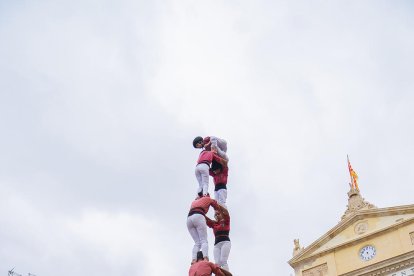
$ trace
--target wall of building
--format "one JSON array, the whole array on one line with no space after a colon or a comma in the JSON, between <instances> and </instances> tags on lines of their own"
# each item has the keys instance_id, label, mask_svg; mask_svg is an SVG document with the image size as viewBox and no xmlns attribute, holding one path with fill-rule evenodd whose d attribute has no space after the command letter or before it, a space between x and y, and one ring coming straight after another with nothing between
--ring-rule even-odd
<instances>
[{"instance_id":1,"label":"wall of building","mask_svg":"<svg viewBox=\"0 0 414 276\"><path fill-rule=\"evenodd\" d=\"M364 234L380 229L393 223L394 225L390 230L376 235L371 238L364 239L332 251L328 251L328 253L323 253L320 247L321 256L310 258L295 268L295 272L296 276L328 275L333 276L339 275L377 263L414 250L414 222L403 225L398 223L404 221L404 216L396 218L392 216L388 217L374 217L361 220L368 224L368 231ZM344 241L351 240L360 236L356 231L355 228L360 221L350 226L345 229L335 237L335 241L330 243L330 246L325 248L335 248L335 244L338 245ZM362 260L359 255L360 250L367 245L373 245L376 249L376 255L372 260L366 261Z\"/></svg>"}]
</instances>

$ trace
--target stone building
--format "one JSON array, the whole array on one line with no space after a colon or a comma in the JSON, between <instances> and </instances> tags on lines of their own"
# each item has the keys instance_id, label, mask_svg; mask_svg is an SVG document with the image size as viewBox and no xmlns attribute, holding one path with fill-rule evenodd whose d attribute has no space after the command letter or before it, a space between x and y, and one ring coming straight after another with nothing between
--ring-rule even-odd
<instances>
[{"instance_id":1,"label":"stone building","mask_svg":"<svg viewBox=\"0 0 414 276\"><path fill-rule=\"evenodd\" d=\"M348 204L347 209L338 224L317 240L305 248L300 247L299 240L294 240L295 246L292 258L289 262L295 272L296 276L380 276L405 276L414 275L414 205L409 205L384 208L378 208L363 199L358 189L351 188L348 194Z\"/></svg>"}]
</instances>

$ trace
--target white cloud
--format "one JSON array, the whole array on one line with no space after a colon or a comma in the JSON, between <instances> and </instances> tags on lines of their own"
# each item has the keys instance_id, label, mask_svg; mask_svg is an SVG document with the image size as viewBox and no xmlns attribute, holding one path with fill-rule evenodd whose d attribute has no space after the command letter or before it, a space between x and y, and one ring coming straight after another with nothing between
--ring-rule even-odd
<instances>
[{"instance_id":1,"label":"white cloud","mask_svg":"<svg viewBox=\"0 0 414 276\"><path fill-rule=\"evenodd\" d=\"M100 272L109 275L172 275L176 273L176 267L169 255L173 254L170 248L166 248L160 237L162 226L159 221L136 214L121 212L106 212L102 210L86 210L81 214L69 217L61 217L56 215L55 210L51 212L43 209L38 209L36 204L25 198L2 189L3 194L2 199L0 218L3 226L2 236L8 238L3 242L0 257L3 260L0 269L10 269L15 266L17 271L21 273L25 271L42 275L50 275L61 269L62 275L69 275L81 273L87 273L94 274ZM55 265L60 263L60 267Z\"/></svg>"},{"instance_id":2,"label":"white cloud","mask_svg":"<svg viewBox=\"0 0 414 276\"><path fill-rule=\"evenodd\" d=\"M103 255L107 265L113 267L136 266L134 270L141 275L165 275L174 274L174 265L169 259L165 249L161 243L159 238L160 232L159 233L160 224L147 218L134 215L121 213L117 214L105 213L98 211L87 211L80 219L67 222L68 227L73 234L83 242L84 246L94 248ZM161 261L163 265L159 265Z\"/></svg>"}]
</instances>

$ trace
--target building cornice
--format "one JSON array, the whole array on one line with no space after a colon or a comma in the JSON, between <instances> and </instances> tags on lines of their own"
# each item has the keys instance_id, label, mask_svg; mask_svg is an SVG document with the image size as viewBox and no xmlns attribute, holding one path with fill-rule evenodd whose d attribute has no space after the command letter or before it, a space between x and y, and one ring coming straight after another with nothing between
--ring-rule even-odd
<instances>
[{"instance_id":1,"label":"building cornice","mask_svg":"<svg viewBox=\"0 0 414 276\"><path fill-rule=\"evenodd\" d=\"M385 228L381 229L377 231L368 233L351 240L343 243L333 248L322 251L315 255L310 254L309 256L306 255L317 249L323 244L330 240L347 227L351 225L355 222L361 219L367 218L384 216L405 214L410 213L414 213L414 205L403 205L394 207L370 209L366 210L360 210L356 211L353 215L346 218L341 221L324 235L307 247L302 250L288 262L292 267L308 259L317 256L321 256L339 248L347 246L363 240L367 239L394 228L401 226L414 220L414 219L410 219L402 221Z\"/></svg>"}]
</instances>

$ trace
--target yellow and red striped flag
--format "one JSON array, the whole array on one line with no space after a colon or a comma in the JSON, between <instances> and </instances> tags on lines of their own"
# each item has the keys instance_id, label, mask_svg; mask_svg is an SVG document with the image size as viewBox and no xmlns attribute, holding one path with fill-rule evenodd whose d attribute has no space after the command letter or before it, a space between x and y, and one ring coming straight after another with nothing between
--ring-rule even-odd
<instances>
[{"instance_id":1,"label":"yellow and red striped flag","mask_svg":"<svg viewBox=\"0 0 414 276\"><path fill-rule=\"evenodd\" d=\"M359 191L358 182L358 176L354 170L353 170L349 160L349 158L347 154L348 167L351 179L351 182L352 188L357 189L355 190Z\"/></svg>"}]
</instances>

